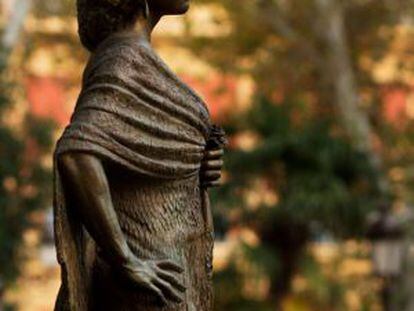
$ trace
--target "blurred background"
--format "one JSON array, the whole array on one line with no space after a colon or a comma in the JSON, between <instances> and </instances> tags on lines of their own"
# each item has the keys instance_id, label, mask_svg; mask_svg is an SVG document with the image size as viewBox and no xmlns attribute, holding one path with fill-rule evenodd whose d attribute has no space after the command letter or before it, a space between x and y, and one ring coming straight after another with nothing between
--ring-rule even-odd
<instances>
[{"instance_id":1,"label":"blurred background","mask_svg":"<svg viewBox=\"0 0 414 311\"><path fill-rule=\"evenodd\" d=\"M208 103L214 120L225 127L230 139L222 188L212 191L216 226L215 271L215 311L246 311L323 311L414 310L414 250L413 246L414 150L414 0L195 0L187 16L165 18L155 31L153 44L160 55L182 79L196 89ZM81 75L88 56L78 41L74 0L0 0L0 310L51 311L61 278L53 245L52 216L52 154L54 143L68 122L80 89Z\"/></svg>"}]
</instances>

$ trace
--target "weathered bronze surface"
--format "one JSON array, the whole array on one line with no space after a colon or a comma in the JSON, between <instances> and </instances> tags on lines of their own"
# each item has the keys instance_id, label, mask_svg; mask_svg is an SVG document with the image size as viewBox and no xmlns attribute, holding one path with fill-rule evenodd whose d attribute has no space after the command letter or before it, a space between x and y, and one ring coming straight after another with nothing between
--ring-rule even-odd
<instances>
[{"instance_id":1,"label":"weathered bronze surface","mask_svg":"<svg viewBox=\"0 0 414 311\"><path fill-rule=\"evenodd\" d=\"M185 0L88 0L78 0L79 32L82 42L92 53L84 74L82 90L70 123L57 144L55 154L55 228L58 258L62 271L62 284L56 303L56 310L84 311L89 310L121 310L164 311L183 310L200 311L212 309L212 263L213 227L207 189L218 184L221 172L223 148L225 141L223 130L212 125L206 105L191 89L178 79L155 53L150 44L151 31L163 15L186 13L189 3Z\"/></svg>"}]
</instances>

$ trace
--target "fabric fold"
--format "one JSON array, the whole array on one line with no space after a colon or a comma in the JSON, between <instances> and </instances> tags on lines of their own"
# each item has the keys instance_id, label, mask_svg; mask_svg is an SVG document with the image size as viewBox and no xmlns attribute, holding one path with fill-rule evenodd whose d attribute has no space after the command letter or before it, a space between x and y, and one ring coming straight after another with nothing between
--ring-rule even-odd
<instances>
[{"instance_id":1,"label":"fabric fold","mask_svg":"<svg viewBox=\"0 0 414 311\"><path fill-rule=\"evenodd\" d=\"M147 177L173 181L193 177L198 174L211 127L209 113L203 101L189 88L175 76L155 53L150 46L131 35L118 35L105 40L91 57L84 74L82 90L70 123L57 144L55 154L55 188L54 198L55 220L55 230L58 260L62 267L62 286L57 304L56 310L69 310L84 311L88 310L89 284L89 266L94 256L94 246L83 227L72 214L73 208L65 193L57 162L58 156L70 152L83 152L93 154L102 159ZM70 304L59 303L59 300L67 300Z\"/></svg>"}]
</instances>

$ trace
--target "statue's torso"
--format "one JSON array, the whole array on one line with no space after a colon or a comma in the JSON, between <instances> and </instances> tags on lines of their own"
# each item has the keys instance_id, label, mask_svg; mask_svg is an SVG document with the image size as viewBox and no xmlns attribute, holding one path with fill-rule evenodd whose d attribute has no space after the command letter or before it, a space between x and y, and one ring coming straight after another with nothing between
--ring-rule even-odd
<instances>
[{"instance_id":1,"label":"statue's torso","mask_svg":"<svg viewBox=\"0 0 414 311\"><path fill-rule=\"evenodd\" d=\"M112 198L119 221L128 243L131 249L139 259L171 259L186 268L181 280L187 288L185 302L181 304L172 304L166 308L158 308L153 296L148 296L139 289L130 289L128 285L119 280L113 275L109 266L98 256L95 266L95 272L93 280L96 292L95 297L109 297L98 302L100 306L93 308L97 310L105 306L106 310L128 310L201 311L211 309L211 272L212 244L211 233L206 231L203 215L203 209L198 176L179 180L160 180L141 176L137 174L128 172L116 166L110 166L106 169L110 185ZM141 305L140 309L137 304Z\"/></svg>"},{"instance_id":2,"label":"statue's torso","mask_svg":"<svg viewBox=\"0 0 414 311\"><path fill-rule=\"evenodd\" d=\"M113 203L123 230L133 251L141 258L175 257L175 252L190 241L200 238L205 232L201 203L201 197L198 176L177 180L165 180L146 177L126 171L116 167L110 167L107 171Z\"/></svg>"}]
</instances>

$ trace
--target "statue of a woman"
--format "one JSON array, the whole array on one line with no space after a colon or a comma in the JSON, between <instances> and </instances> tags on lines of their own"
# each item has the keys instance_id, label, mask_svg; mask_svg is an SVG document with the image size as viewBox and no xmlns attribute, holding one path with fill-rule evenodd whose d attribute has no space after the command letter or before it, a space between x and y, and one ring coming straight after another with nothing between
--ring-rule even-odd
<instances>
[{"instance_id":1,"label":"statue of a woman","mask_svg":"<svg viewBox=\"0 0 414 311\"><path fill-rule=\"evenodd\" d=\"M84 74L82 89L70 124L65 130L57 145L55 155L55 228L58 257L62 270L62 284L56 303L56 310L84 311L88 310L193 311L211 310L212 298L211 274L212 266L212 225L207 188L216 185L220 177L222 150L225 140L222 130L211 124L208 111L203 101L187 86L177 78L154 52L150 44L151 31L164 14L185 14L189 5L187 0L78 0L79 31L82 42L92 53Z\"/></svg>"}]
</instances>

